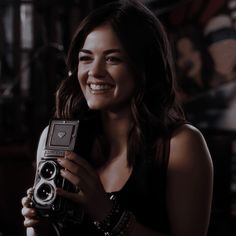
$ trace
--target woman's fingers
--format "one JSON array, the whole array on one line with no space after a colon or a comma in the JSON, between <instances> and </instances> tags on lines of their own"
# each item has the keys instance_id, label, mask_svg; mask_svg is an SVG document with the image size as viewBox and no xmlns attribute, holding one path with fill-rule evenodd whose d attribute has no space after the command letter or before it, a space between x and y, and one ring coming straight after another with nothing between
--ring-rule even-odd
<instances>
[{"instance_id":1,"label":"woman's fingers","mask_svg":"<svg viewBox=\"0 0 236 236\"><path fill-rule=\"evenodd\" d=\"M24 222L24 226L27 227L34 227L40 224L40 221L36 219L26 218L25 218Z\"/></svg>"},{"instance_id":2,"label":"woman's fingers","mask_svg":"<svg viewBox=\"0 0 236 236\"><path fill-rule=\"evenodd\" d=\"M32 198L31 200L33 193L33 188L29 188L27 191L27 196L26 196L21 199L21 203L23 207L27 207L28 208L32 207Z\"/></svg>"},{"instance_id":3,"label":"woman's fingers","mask_svg":"<svg viewBox=\"0 0 236 236\"><path fill-rule=\"evenodd\" d=\"M67 159L75 163L84 168L84 170L88 171L87 172L92 174L93 172L94 174L94 170L87 161L83 158L82 158L75 153L73 152L67 152L69 151L65 152L65 159Z\"/></svg>"},{"instance_id":4,"label":"woman's fingers","mask_svg":"<svg viewBox=\"0 0 236 236\"><path fill-rule=\"evenodd\" d=\"M33 194L33 188L32 187L28 189L27 190L27 194L28 196L32 196Z\"/></svg>"},{"instance_id":5,"label":"woman's fingers","mask_svg":"<svg viewBox=\"0 0 236 236\"><path fill-rule=\"evenodd\" d=\"M72 201L83 205L88 214L95 215L97 214L96 210L97 206L95 205L107 201L107 197L104 189L100 179L97 173L87 161L79 156L73 152L67 152L64 158L58 159L58 162L63 168L60 170L61 176L67 180L80 190L80 191L76 193L67 191L61 188L57 188L57 194Z\"/></svg>"},{"instance_id":6,"label":"woman's fingers","mask_svg":"<svg viewBox=\"0 0 236 236\"><path fill-rule=\"evenodd\" d=\"M27 227L34 227L38 225L39 224L39 220L37 218L37 214L35 209L33 208L31 208L32 202L29 196L25 196L27 197L23 197L21 203L22 201L23 208L21 209L21 213L25 219L24 220L24 226Z\"/></svg>"},{"instance_id":7,"label":"woman's fingers","mask_svg":"<svg viewBox=\"0 0 236 236\"><path fill-rule=\"evenodd\" d=\"M23 197L21 201L22 205L22 206L30 208L31 206L32 208L32 201L30 197L26 196L27 197Z\"/></svg>"},{"instance_id":8,"label":"woman's fingers","mask_svg":"<svg viewBox=\"0 0 236 236\"><path fill-rule=\"evenodd\" d=\"M64 168L68 170L73 174L81 176L81 175L83 176L87 176L88 174L86 170L80 165L65 158L59 158L58 161L59 164Z\"/></svg>"},{"instance_id":9,"label":"woman's fingers","mask_svg":"<svg viewBox=\"0 0 236 236\"><path fill-rule=\"evenodd\" d=\"M78 187L82 190L86 190L84 189L89 187L87 186L94 186L93 182L97 182L97 174L93 168L88 164L86 160L84 160L76 154L72 152L68 152L65 156L65 158L58 158L58 162L64 169L61 170L61 175L69 181L74 185Z\"/></svg>"},{"instance_id":10,"label":"woman's fingers","mask_svg":"<svg viewBox=\"0 0 236 236\"><path fill-rule=\"evenodd\" d=\"M82 190L82 191L85 190L85 189L88 184L85 182L80 180L82 179L76 175L72 174L71 172L65 169L62 169L61 172L61 176L68 180L70 182L75 186Z\"/></svg>"},{"instance_id":11,"label":"woman's fingers","mask_svg":"<svg viewBox=\"0 0 236 236\"><path fill-rule=\"evenodd\" d=\"M24 218L24 220L23 224L27 229L27 235L34 235L35 229L39 230L42 232L47 232L43 230L46 229L44 228L51 230L51 226L50 226L49 222L44 220L39 217L38 216L36 209L34 208L32 202L33 188L29 188L27 191L27 196L23 197L21 201L22 205L21 213ZM43 233L41 234L40 232L40 235L44 235Z\"/></svg>"},{"instance_id":12,"label":"woman's fingers","mask_svg":"<svg viewBox=\"0 0 236 236\"><path fill-rule=\"evenodd\" d=\"M21 201L22 205L23 206L24 206L28 205L30 200L29 197L23 197Z\"/></svg>"},{"instance_id":13,"label":"woman's fingers","mask_svg":"<svg viewBox=\"0 0 236 236\"><path fill-rule=\"evenodd\" d=\"M57 194L74 202L83 203L83 198L80 196L84 194L82 192L76 193L69 192L64 190L60 188L57 188L56 193L57 191Z\"/></svg>"},{"instance_id":14,"label":"woman's fingers","mask_svg":"<svg viewBox=\"0 0 236 236\"><path fill-rule=\"evenodd\" d=\"M37 215L35 209L31 208L23 207L21 211L21 212L24 217L33 218L31 217L36 217Z\"/></svg>"}]
</instances>

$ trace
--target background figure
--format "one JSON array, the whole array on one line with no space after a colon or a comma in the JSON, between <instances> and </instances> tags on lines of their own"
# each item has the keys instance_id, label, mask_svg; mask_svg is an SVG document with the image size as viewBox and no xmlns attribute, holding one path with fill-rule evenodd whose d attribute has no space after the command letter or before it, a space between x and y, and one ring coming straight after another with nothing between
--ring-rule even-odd
<instances>
[{"instance_id":1,"label":"background figure","mask_svg":"<svg viewBox=\"0 0 236 236\"><path fill-rule=\"evenodd\" d=\"M236 78L236 31L233 25L232 19L228 15L220 14L210 19L207 23L204 29L204 34L206 38L206 41L209 52L213 59L216 73L212 82L212 86L214 87L224 82L230 81Z\"/></svg>"},{"instance_id":2,"label":"background figure","mask_svg":"<svg viewBox=\"0 0 236 236\"><path fill-rule=\"evenodd\" d=\"M212 79L214 68L213 61L209 54L201 31L196 28L188 26L190 27L182 28L180 32L174 32L174 40L176 61L177 75L179 87L180 92L179 93L180 100L183 102L187 102L196 96L205 92L209 89Z\"/></svg>"}]
</instances>

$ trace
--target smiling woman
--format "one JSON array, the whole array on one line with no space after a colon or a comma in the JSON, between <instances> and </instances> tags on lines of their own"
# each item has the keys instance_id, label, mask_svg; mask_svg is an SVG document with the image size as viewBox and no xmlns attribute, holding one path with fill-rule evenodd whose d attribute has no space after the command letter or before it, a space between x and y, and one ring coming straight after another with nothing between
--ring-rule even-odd
<instances>
[{"instance_id":1,"label":"smiling woman","mask_svg":"<svg viewBox=\"0 0 236 236\"><path fill-rule=\"evenodd\" d=\"M84 210L84 220L80 223L72 222L67 219L46 221L39 218L36 210L31 205L30 193L22 200L24 221L28 236L53 235L53 231L61 235L110 235L117 236L121 235L140 236L203 236L207 234L211 206L212 190L212 162L206 143L200 131L187 123L175 97L175 78L172 67L173 63L172 56L167 36L162 25L152 12L138 1L128 0L120 2L111 3L91 13L79 26L72 41L68 56L68 64L69 76L61 83L56 95L56 110L54 119L79 119L81 128L78 137L79 143L74 152L66 152L65 158L58 158L58 163L62 168L60 175L81 191L71 192L57 187L57 194L72 201ZM40 139L38 153L42 151L46 139L47 129L45 129ZM38 163L42 157L38 156Z\"/></svg>"},{"instance_id":2,"label":"smiling woman","mask_svg":"<svg viewBox=\"0 0 236 236\"><path fill-rule=\"evenodd\" d=\"M134 93L135 84L134 83L134 76L131 72L126 57L125 52L120 42L110 24L104 24L94 29L87 37L82 48L79 53L78 74L79 83L85 98L90 109L113 110L118 108L123 109L130 106L132 96Z\"/></svg>"}]
</instances>

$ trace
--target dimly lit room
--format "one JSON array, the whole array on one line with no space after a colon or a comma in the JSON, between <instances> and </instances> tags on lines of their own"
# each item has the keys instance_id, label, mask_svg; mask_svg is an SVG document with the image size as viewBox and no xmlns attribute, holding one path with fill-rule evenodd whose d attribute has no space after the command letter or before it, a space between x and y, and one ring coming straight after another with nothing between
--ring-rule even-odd
<instances>
[{"instance_id":1,"label":"dimly lit room","mask_svg":"<svg viewBox=\"0 0 236 236\"><path fill-rule=\"evenodd\" d=\"M80 74L79 69L88 67L97 54L85 49L76 51L76 63L72 60L73 52L73 47L80 47L81 42L71 44L75 34L80 31L79 25L91 12L117 0L0 0L0 187L0 236L35 236L27 233L22 208L22 198L26 196L28 188L35 186L35 177L38 170L37 153L40 137L44 129L55 116L59 120L58 109L65 104L64 100L73 99L59 86L63 81ZM236 0L135 0L142 4L156 16L162 24L168 38L173 59L173 74L176 100L182 107L187 123L196 127L205 139L213 165L213 183L209 223L207 231L208 236L231 236L236 235L236 52ZM97 128L100 120L89 125L85 126L78 134L83 154L88 148L96 157L96 152L104 154L111 152L112 148L108 147L103 150L103 145L107 146L101 128ZM135 124L144 124L144 133L136 137L146 140L151 140L154 136L146 119L146 112L149 107L141 108L141 99L146 96L143 91L143 96L135 97L138 105L131 112L141 109L131 129L136 131ZM127 231L130 225L135 225L134 215L127 211L123 211L121 217L126 213L122 230L113 234L93 234L96 235L136 235ZM97 94L101 97L114 84L90 84L91 94ZM149 40L148 33L144 32L134 45L140 44L140 54ZM101 142L102 148L93 149L88 145L95 136L91 135L95 129L95 134L100 135L97 142ZM123 59L111 58L106 59L106 68L116 67ZM134 206L137 202L144 213L145 206L141 200L147 198L148 194L143 193L140 198L132 199ZM154 84L152 91L140 78L139 84L143 88L154 92L168 90L164 85L157 90ZM138 148L134 153L143 153L151 145L140 148L136 140L128 153L132 153L133 149ZM101 31L92 31L99 23L89 26L87 40L83 39L86 46L90 33ZM153 65L142 65L134 74L139 78L146 67ZM174 232L160 235L165 235L202 236L207 234L179 234ZM129 94L129 83L123 79L123 92ZM150 102L150 110L155 104L155 100L151 96L146 99ZM86 105L79 103L67 104L69 109L77 104L82 109ZM157 61L157 67L167 67L165 63ZM99 169L102 161L98 161L92 166ZM63 131L57 132L60 139L67 133ZM137 65L127 59L129 65L132 69ZM92 108L88 107L89 119L96 119L89 113ZM76 185L75 194L81 194L82 188L78 190ZM118 206L114 202L111 212L113 222L113 208ZM132 211L133 205L126 202L128 208ZM100 174L101 179L105 181L107 175ZM191 150L195 154L199 143ZM94 235L92 234L80 234L79 227L76 235ZM129 178L129 185L134 179L134 175ZM134 22L127 21L127 28ZM142 62L146 60L150 61L150 58L142 58ZM201 182L197 188L201 193ZM159 235L155 234L143 233L142 235ZM139 222L139 212L135 218ZM102 80L102 74L96 80ZM119 225L112 222L115 226L111 231ZM78 94L77 99L83 99ZM54 129L59 124L55 122ZM134 137L129 135L129 141ZM145 139L144 134L150 135ZM143 178L139 174L139 181ZM120 54L115 51L111 54ZM156 116L151 119L155 122ZM138 116L144 115L145 119ZM174 195L169 198L174 200ZM109 16L107 22L113 16ZM76 64L76 68L71 67ZM146 162L151 161L147 158Z\"/></svg>"}]
</instances>

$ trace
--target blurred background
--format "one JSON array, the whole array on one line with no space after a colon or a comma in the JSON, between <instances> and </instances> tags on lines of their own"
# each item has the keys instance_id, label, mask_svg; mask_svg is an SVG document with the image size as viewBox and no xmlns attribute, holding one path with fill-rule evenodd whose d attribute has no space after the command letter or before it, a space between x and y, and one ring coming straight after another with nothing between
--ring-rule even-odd
<instances>
[{"instance_id":1,"label":"blurred background","mask_svg":"<svg viewBox=\"0 0 236 236\"><path fill-rule=\"evenodd\" d=\"M25 194L26 189L33 185L35 166L35 160L37 145L41 131L48 123L54 108L54 94L59 82L64 79L67 73L65 66L65 57L73 34L78 24L91 10L111 1L97 0L0 0L0 194L0 236L25 236L20 210L21 206L20 200ZM173 49L175 59L178 85L178 97L184 108L187 118L203 132L211 153L215 170L213 203L209 235L222 235L227 236L236 235L236 95L236 0L140 0L158 16L166 27Z\"/></svg>"}]
</instances>

